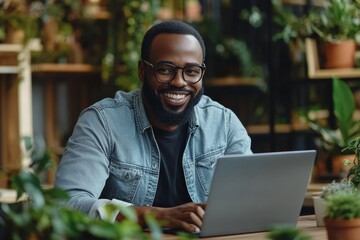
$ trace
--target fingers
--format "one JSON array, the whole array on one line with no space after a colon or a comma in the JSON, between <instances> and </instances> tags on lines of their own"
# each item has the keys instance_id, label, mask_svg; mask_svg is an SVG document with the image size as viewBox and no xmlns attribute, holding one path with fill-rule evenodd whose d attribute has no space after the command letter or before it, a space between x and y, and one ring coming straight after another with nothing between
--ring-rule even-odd
<instances>
[{"instance_id":1,"label":"fingers","mask_svg":"<svg viewBox=\"0 0 360 240\"><path fill-rule=\"evenodd\" d=\"M198 232L202 225L202 221L205 213L206 204L200 203L188 203L175 207L169 208L147 207L134 207L137 213L139 222L144 228L146 224L144 218L145 215L151 213L155 216L158 221L164 223L163 227L174 228L180 228L186 231L191 232Z\"/></svg>"},{"instance_id":2,"label":"fingers","mask_svg":"<svg viewBox=\"0 0 360 240\"><path fill-rule=\"evenodd\" d=\"M206 203L196 203L197 206L200 206L204 211L206 208Z\"/></svg>"},{"instance_id":3,"label":"fingers","mask_svg":"<svg viewBox=\"0 0 360 240\"><path fill-rule=\"evenodd\" d=\"M206 204L188 203L172 208L168 209L171 216L168 220L169 225L168 227L182 228L186 231L191 232L198 232L202 225L202 221L205 213L205 208Z\"/></svg>"},{"instance_id":4,"label":"fingers","mask_svg":"<svg viewBox=\"0 0 360 240\"><path fill-rule=\"evenodd\" d=\"M204 209L200 206L195 206L192 212L189 213L189 223L190 223L194 224L200 228L202 225L202 221L205 213Z\"/></svg>"},{"instance_id":5,"label":"fingers","mask_svg":"<svg viewBox=\"0 0 360 240\"><path fill-rule=\"evenodd\" d=\"M205 212L206 204L197 204L197 206L196 211L197 215L201 217L202 220L205 214Z\"/></svg>"},{"instance_id":6,"label":"fingers","mask_svg":"<svg viewBox=\"0 0 360 240\"><path fill-rule=\"evenodd\" d=\"M190 212L185 213L181 214L183 216L178 216L175 220L174 218L172 223L167 227L174 228L179 228L184 230L188 232L198 232L200 229L202 224L202 220L195 214Z\"/></svg>"}]
</instances>

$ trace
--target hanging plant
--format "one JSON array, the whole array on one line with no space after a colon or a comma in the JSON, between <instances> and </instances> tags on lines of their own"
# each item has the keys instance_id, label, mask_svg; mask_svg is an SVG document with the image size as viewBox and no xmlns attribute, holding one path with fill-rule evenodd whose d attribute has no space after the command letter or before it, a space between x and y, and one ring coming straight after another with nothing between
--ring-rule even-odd
<instances>
[{"instance_id":1,"label":"hanging plant","mask_svg":"<svg viewBox=\"0 0 360 240\"><path fill-rule=\"evenodd\" d=\"M143 36L149 27L153 24L158 5L156 1L144 0L139 0L135 1L129 0L111 0L108 6L112 17L109 23L109 27L108 50L102 61L103 69L102 76L105 81L114 80L115 84L121 89L127 91L137 88L141 85L137 74L137 65L140 58L140 49ZM118 67L119 63L121 67L119 72ZM126 22L122 20L126 18Z\"/></svg>"}]
</instances>

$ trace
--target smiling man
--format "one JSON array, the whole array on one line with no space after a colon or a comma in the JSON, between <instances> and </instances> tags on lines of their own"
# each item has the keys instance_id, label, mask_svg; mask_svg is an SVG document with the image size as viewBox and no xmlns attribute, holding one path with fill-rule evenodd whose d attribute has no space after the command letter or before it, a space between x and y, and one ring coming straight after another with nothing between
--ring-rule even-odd
<instances>
[{"instance_id":1,"label":"smiling man","mask_svg":"<svg viewBox=\"0 0 360 240\"><path fill-rule=\"evenodd\" d=\"M55 186L66 190L70 196L69 204L78 210L93 216L104 217L103 205L111 203L134 208L138 215L139 223L146 227L144 220L145 214L152 213L169 228L181 228L190 232L198 230L201 226L212 177L217 159L220 155L236 153L251 154L250 139L244 127L233 112L203 94L203 79L206 68L205 63L205 48L203 40L197 31L188 24L178 21L166 21L153 26L144 36L138 68L138 76L142 83L142 88L128 93L119 90L113 99L105 99L91 106L82 112L69 140L56 174ZM120 211L114 218L118 221L124 220Z\"/></svg>"}]
</instances>

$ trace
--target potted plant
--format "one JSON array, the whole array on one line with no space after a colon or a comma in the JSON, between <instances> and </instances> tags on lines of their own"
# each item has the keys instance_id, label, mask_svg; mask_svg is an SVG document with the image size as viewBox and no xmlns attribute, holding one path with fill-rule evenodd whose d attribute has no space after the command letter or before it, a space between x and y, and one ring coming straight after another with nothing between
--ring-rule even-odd
<instances>
[{"instance_id":1,"label":"potted plant","mask_svg":"<svg viewBox=\"0 0 360 240\"><path fill-rule=\"evenodd\" d=\"M291 46L295 43L300 44L301 40L307 37L313 37L317 36L321 41L324 51L325 61L324 68L352 68L355 64L354 58L355 50L355 42L360 42L360 31L359 33L360 23L359 2L354 0L325 0L323 5L319 6L312 6L309 10L299 14L295 14L284 7L282 2L278 0L272 0L273 9L274 15L273 20L279 29L273 36L273 40L282 39ZM328 51L334 49L335 54L340 52L340 56L334 56ZM338 49L344 44L345 49Z\"/></svg>"},{"instance_id":2,"label":"potted plant","mask_svg":"<svg viewBox=\"0 0 360 240\"><path fill-rule=\"evenodd\" d=\"M334 105L333 112L335 119L337 125L335 129L328 125L320 122L315 119L310 119L307 115L307 123L310 128L319 134L319 138L317 142L318 148L330 156L328 158L330 161L330 169L334 175L338 176L341 178L346 176L348 169L346 169L343 163L344 159L349 158L349 154L351 154L350 159L353 155L353 151L347 148L347 144L352 138L360 133L360 121L354 120L355 106L355 102L354 97L350 88L344 81L334 78L332 81L332 97ZM339 160L336 159L337 156L341 156ZM318 162L319 165L322 162Z\"/></svg>"},{"instance_id":3,"label":"potted plant","mask_svg":"<svg viewBox=\"0 0 360 240\"><path fill-rule=\"evenodd\" d=\"M358 188L353 188L353 191L341 191L328 197L326 200L326 216L324 219L325 226L327 231L328 239L331 240L354 240L359 238L360 234L360 194Z\"/></svg>"},{"instance_id":4,"label":"potted plant","mask_svg":"<svg viewBox=\"0 0 360 240\"><path fill-rule=\"evenodd\" d=\"M319 226L324 226L325 206L326 201L329 197L337 194L338 193L352 193L355 189L359 189L360 179L360 169L359 165L360 155L360 134L349 141L348 145L345 149L355 152L355 156L353 160L352 165L348 172L347 177L338 182L333 181L333 182L323 187L323 189L319 196L313 196L314 206L317 224ZM350 164L350 160L346 160L344 164Z\"/></svg>"},{"instance_id":5,"label":"potted plant","mask_svg":"<svg viewBox=\"0 0 360 240\"><path fill-rule=\"evenodd\" d=\"M6 1L0 1L0 42L8 43L21 44L25 42L32 36L36 30L35 18L29 15L27 9L26 1L24 0L14 1L16 0L10 0Z\"/></svg>"},{"instance_id":6,"label":"potted plant","mask_svg":"<svg viewBox=\"0 0 360 240\"><path fill-rule=\"evenodd\" d=\"M356 41L360 42L360 16L358 3L354 0L326 0L324 7L319 10L315 11L310 15L312 28L317 35L323 40L325 60L325 68L352 68L355 64L355 60Z\"/></svg>"},{"instance_id":7,"label":"potted plant","mask_svg":"<svg viewBox=\"0 0 360 240\"><path fill-rule=\"evenodd\" d=\"M137 71L140 48L144 32L152 25L155 23L155 19L156 13L159 7L158 4L152 4L152 1L148 0L141 1L121 0L109 0L107 3L107 7L111 17L108 22L108 42L106 46L106 53L103 58L102 63L102 78L106 81L113 80L116 85L121 89L128 91L138 88L140 85L140 81L138 81ZM121 67L121 74L118 74L119 64ZM122 19L129 19L126 21L122 21Z\"/></svg>"},{"instance_id":8,"label":"potted plant","mask_svg":"<svg viewBox=\"0 0 360 240\"><path fill-rule=\"evenodd\" d=\"M331 183L324 186L322 191L318 195L314 195L313 197L314 207L314 211L315 213L317 226L324 226L324 222L323 220L325 216L325 202L327 198L339 192L352 192L354 187L354 186L351 181L349 181L345 179L341 180L343 181L338 182L332 181Z\"/></svg>"}]
</instances>

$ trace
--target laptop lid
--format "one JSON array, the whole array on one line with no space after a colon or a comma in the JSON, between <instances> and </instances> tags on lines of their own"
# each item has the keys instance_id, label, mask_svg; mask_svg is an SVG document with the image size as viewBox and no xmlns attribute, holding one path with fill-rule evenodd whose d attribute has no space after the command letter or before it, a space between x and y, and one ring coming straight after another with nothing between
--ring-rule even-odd
<instances>
[{"instance_id":1,"label":"laptop lid","mask_svg":"<svg viewBox=\"0 0 360 240\"><path fill-rule=\"evenodd\" d=\"M286 226L295 227L299 217L316 154L316 150L307 150L303 151L294 151L282 152L262 153L250 155L224 155L219 158L216 167L213 178L202 227L200 237L206 237L254 232L265 231L277 226Z\"/></svg>"}]
</instances>

